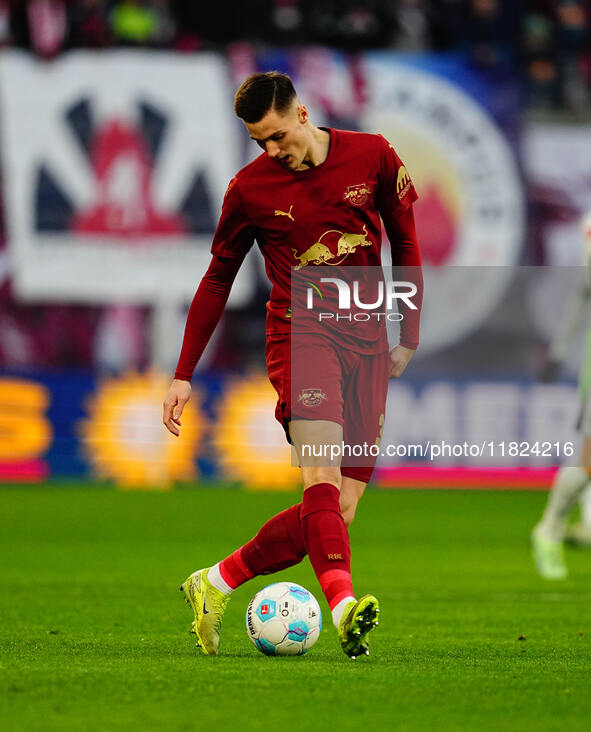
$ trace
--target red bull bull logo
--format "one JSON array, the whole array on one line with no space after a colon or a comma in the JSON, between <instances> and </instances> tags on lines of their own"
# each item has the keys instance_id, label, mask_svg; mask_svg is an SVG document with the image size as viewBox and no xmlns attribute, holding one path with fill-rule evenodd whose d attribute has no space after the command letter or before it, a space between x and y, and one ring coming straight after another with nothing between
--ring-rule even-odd
<instances>
[{"instance_id":1,"label":"red bull bull logo","mask_svg":"<svg viewBox=\"0 0 591 732\"><path fill-rule=\"evenodd\" d=\"M291 249L298 264L294 269L298 270L308 265L323 265L336 266L342 263L345 258L356 251L360 247L367 247L372 246L373 242L368 238L367 226L363 225L363 233L357 234L347 233L336 230L330 230L323 233L317 242L316 242L301 254L298 254L297 249ZM322 241L324 237L328 238L330 234L335 234L339 236L337 243L337 250L335 253Z\"/></svg>"}]
</instances>

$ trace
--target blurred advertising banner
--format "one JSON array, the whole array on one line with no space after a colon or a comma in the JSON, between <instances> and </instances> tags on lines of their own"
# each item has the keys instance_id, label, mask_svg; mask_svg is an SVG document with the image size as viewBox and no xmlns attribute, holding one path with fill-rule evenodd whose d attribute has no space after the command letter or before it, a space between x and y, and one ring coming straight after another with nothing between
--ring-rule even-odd
<instances>
[{"instance_id":1,"label":"blurred advertising banner","mask_svg":"<svg viewBox=\"0 0 591 732\"><path fill-rule=\"evenodd\" d=\"M29 299L86 303L119 302L152 304L155 300L177 302L190 300L210 258L209 249L226 187L240 163L238 137L231 107L232 93L223 58L212 54L188 56L160 53L118 51L110 53L75 52L44 65L23 53L4 52L0 69L3 177L7 232L14 265L14 280L19 296ZM248 262L232 292L234 306L252 295Z\"/></svg>"},{"instance_id":2,"label":"blurred advertising banner","mask_svg":"<svg viewBox=\"0 0 591 732\"><path fill-rule=\"evenodd\" d=\"M291 465L291 452L274 414L276 397L264 374L223 378L201 377L195 380L192 400L183 413L181 439L167 433L161 422L161 402L169 380L165 375L131 373L118 377L100 378L86 371L75 374L32 374L16 377L0 376L0 484L77 478L106 480L128 490L163 490L180 483L228 481L241 483L247 489L284 490L299 487L299 470ZM381 487L452 487L537 488L548 488L553 470L561 463L572 464L580 446L575 426L580 400L574 383L542 384L498 378L487 381L415 378L390 382L385 424L380 441L380 456L372 482Z\"/></svg>"},{"instance_id":3,"label":"blurred advertising banner","mask_svg":"<svg viewBox=\"0 0 591 732\"><path fill-rule=\"evenodd\" d=\"M151 372L102 377L89 371L65 372L58 373L32 373L0 377L0 482L41 482L49 478L91 478L110 481L125 489L166 489L177 483L213 480L241 482L253 489L262 488L281 490L295 487L300 472L290 466L290 451L281 428L274 418L275 395L265 376L259 373L241 377L199 377L194 380L192 397L182 415L182 438L176 439L162 425L162 402L170 381L169 375Z\"/></svg>"},{"instance_id":4,"label":"blurred advertising banner","mask_svg":"<svg viewBox=\"0 0 591 732\"><path fill-rule=\"evenodd\" d=\"M345 397L350 423L340 457L377 457L375 484L385 487L449 487L546 488L557 465L581 465L581 430L591 433L591 293L588 268L514 267L509 276L493 267L464 268L457 288L456 307L462 311L472 307L463 297L461 283L494 281L500 275L510 282L503 294L459 342L439 349L435 356L412 361L401 379L390 380L385 409L376 412L371 440L367 438L366 408L385 380L372 369L346 373L357 380ZM165 488L175 483L202 480L238 481L248 488L284 489L298 486L299 478L282 425L275 419L277 396L263 372L235 375L198 374L193 381L193 395L183 414L181 438L172 437L161 424L161 406L170 378L161 373L128 373L104 378L90 371L56 373L6 374L0 378L0 476L7 481L83 476L109 480L129 488ZM366 353L354 348L353 340L375 343L385 337L386 323L401 321L388 315L405 314L379 280L368 280L368 268L360 270L364 281L345 283L345 275L354 275L356 268L306 266L295 272L301 285L300 300L294 300L291 348L292 417L312 420L317 409L330 403L334 389L332 344L344 347L348 357ZM437 308L437 290L425 290L425 318L447 329L449 311ZM577 352L581 374L579 387L560 370L566 354ZM400 282L395 292L409 292L410 279ZM549 353L546 333L550 325L553 343ZM391 346L397 342L397 334L388 328ZM305 354L305 362L297 360L297 348ZM382 347L366 355L385 355ZM320 324L311 334L313 318ZM296 308L306 309L302 319Z\"/></svg>"}]
</instances>

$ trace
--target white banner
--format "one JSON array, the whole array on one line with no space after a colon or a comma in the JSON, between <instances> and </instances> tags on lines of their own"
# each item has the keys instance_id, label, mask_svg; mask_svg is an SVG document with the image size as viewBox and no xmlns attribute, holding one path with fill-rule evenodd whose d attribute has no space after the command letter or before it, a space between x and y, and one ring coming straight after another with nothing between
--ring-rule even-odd
<instances>
[{"instance_id":1,"label":"white banner","mask_svg":"<svg viewBox=\"0 0 591 732\"><path fill-rule=\"evenodd\" d=\"M146 303L190 301L210 259L210 246L226 186L241 164L240 136L231 108L233 93L222 57L202 53L199 57L162 53L120 51L111 53L74 52L49 63L38 63L30 56L16 52L4 53L0 62L3 178L8 236L13 255L15 284L20 296L39 300ZM248 260L231 293L234 306L243 302L251 295L252 275Z\"/></svg>"}]
</instances>

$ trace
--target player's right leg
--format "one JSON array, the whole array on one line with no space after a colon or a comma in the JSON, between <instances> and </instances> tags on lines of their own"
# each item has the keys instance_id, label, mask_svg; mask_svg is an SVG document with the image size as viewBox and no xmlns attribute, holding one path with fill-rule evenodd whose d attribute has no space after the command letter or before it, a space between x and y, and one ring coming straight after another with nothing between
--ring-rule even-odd
<instances>
[{"instance_id":1,"label":"player's right leg","mask_svg":"<svg viewBox=\"0 0 591 732\"><path fill-rule=\"evenodd\" d=\"M217 655L220 642L220 631L226 606L233 591L255 576L271 574L299 563L306 556L306 549L301 535L300 522L301 502L274 516L265 523L254 538L212 567L199 570L191 575L181 586L187 602L191 607L195 616L191 630L197 635L198 644L207 655Z\"/></svg>"},{"instance_id":2,"label":"player's right leg","mask_svg":"<svg viewBox=\"0 0 591 732\"><path fill-rule=\"evenodd\" d=\"M208 580L209 568L196 571L190 575L181 586L180 590L184 592L185 600L192 608L195 618L192 624L192 631L197 637L197 643L206 655L217 655L220 641L220 631L225 610L230 594L225 594L212 585Z\"/></svg>"}]
</instances>

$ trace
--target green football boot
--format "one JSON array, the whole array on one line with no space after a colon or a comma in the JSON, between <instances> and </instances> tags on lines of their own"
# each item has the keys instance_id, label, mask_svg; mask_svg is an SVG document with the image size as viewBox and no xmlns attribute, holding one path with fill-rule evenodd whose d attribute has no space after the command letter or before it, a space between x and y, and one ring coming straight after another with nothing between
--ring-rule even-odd
<instances>
[{"instance_id":1,"label":"green football boot","mask_svg":"<svg viewBox=\"0 0 591 732\"><path fill-rule=\"evenodd\" d=\"M550 540L539 535L534 532L531 537L532 555L537 572L542 578L550 580L561 580L566 578L568 573L564 557L563 542L554 540Z\"/></svg>"},{"instance_id":2,"label":"green football boot","mask_svg":"<svg viewBox=\"0 0 591 732\"><path fill-rule=\"evenodd\" d=\"M225 595L207 581L208 567L192 573L181 586L180 591L184 592L185 600L191 607L195 616L191 632L197 636L197 644L206 655L217 655L220 642L220 631L226 606L230 596Z\"/></svg>"},{"instance_id":3,"label":"green football boot","mask_svg":"<svg viewBox=\"0 0 591 732\"><path fill-rule=\"evenodd\" d=\"M374 627L378 626L378 615L380 611L377 599L371 595L365 595L359 600L347 605L339 624L338 633L341 646L345 654L353 660L360 655L369 655L369 649L367 641L367 635Z\"/></svg>"}]
</instances>

